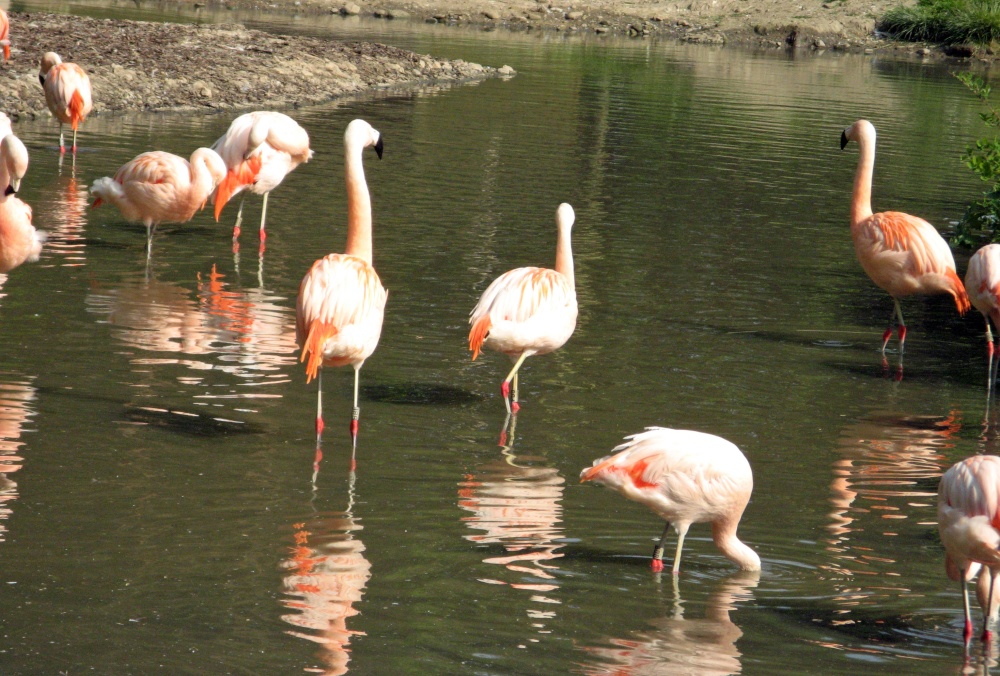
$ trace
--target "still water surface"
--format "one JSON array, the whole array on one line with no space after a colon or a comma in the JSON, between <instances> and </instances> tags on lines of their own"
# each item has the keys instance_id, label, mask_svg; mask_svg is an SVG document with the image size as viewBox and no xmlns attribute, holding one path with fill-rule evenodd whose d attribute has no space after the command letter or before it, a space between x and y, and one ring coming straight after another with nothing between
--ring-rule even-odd
<instances>
[{"instance_id":1,"label":"still water surface","mask_svg":"<svg viewBox=\"0 0 1000 676\"><path fill-rule=\"evenodd\" d=\"M258 257L255 227L260 202L250 197L239 258L230 243L233 206L217 226L206 211L189 225L161 227L147 271L143 227L125 224L113 209L88 210L86 187L139 152L155 148L186 155L223 133L232 115L150 115L88 120L75 170L59 163L54 122L16 124L33 157L21 194L51 237L40 262L13 271L0 290L0 668L3 673L306 673L648 674L962 672L960 596L945 576L934 520L937 478L950 464L975 452L996 452L995 414L987 414L982 320L957 317L948 297L906 301L909 338L904 371L893 353L885 368L876 349L892 304L861 272L850 242L846 215L857 150L838 151L840 129L863 116L880 132L874 191L876 208L903 208L945 226L979 188L958 157L980 130L976 104L945 68L856 56L796 57L684 46L471 33L412 25L284 18L276 25L342 37L379 39L441 56L515 67L517 78L393 93L293 112L312 137L316 155L270 197L267 251ZM709 431L739 444L755 469L756 487L740 533L764 558L760 578L741 575L713 548L706 526L692 528L679 581L650 574L647 560L662 523L642 507L577 482L579 470L631 433L653 424ZM350 371L328 371L324 457L313 485L315 386L307 386L294 342L294 297L311 261L344 245L343 129L355 116L367 119L384 134L385 159L365 158L375 215L375 264L390 294L381 346L363 369L358 473L349 475ZM507 448L496 444L505 417L498 386L509 364L494 353L469 361L466 315L491 279L513 266L553 263L556 207L563 200L577 210L573 237L581 314L575 336L559 353L529 360L521 372L523 407Z\"/></svg>"}]
</instances>

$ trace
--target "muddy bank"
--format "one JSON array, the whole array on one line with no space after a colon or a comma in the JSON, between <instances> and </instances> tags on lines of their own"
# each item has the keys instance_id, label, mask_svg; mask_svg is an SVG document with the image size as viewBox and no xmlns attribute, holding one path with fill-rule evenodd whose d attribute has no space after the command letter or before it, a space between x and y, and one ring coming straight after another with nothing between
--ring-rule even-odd
<instances>
[{"instance_id":1,"label":"muddy bank","mask_svg":"<svg viewBox=\"0 0 1000 676\"><path fill-rule=\"evenodd\" d=\"M12 58L0 68L0 109L15 119L48 114L38 76L38 63L44 51L57 51L65 60L79 63L88 73L93 85L94 114L123 111L183 109L239 109L313 104L375 88L402 86L424 82L451 82L479 79L512 71L460 61L447 61L375 43L346 43L271 34L234 25L185 25L139 22L36 13L10 13Z\"/></svg>"}]
</instances>

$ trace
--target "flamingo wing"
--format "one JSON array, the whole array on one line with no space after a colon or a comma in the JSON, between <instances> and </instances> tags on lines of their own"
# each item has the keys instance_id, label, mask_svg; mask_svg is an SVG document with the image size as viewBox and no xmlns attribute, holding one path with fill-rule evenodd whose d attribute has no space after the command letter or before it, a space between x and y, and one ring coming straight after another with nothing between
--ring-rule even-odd
<instances>
[{"instance_id":1,"label":"flamingo wing","mask_svg":"<svg viewBox=\"0 0 1000 676\"><path fill-rule=\"evenodd\" d=\"M1000 312L1000 244L990 244L979 249L970 260L965 279L965 285L971 302L979 311L988 316Z\"/></svg>"},{"instance_id":2,"label":"flamingo wing","mask_svg":"<svg viewBox=\"0 0 1000 676\"><path fill-rule=\"evenodd\" d=\"M75 63L59 63L51 68L45 78L43 85L47 104L52 113L63 123L70 123L76 128L77 124L85 118L92 108L90 80L85 71Z\"/></svg>"}]
</instances>

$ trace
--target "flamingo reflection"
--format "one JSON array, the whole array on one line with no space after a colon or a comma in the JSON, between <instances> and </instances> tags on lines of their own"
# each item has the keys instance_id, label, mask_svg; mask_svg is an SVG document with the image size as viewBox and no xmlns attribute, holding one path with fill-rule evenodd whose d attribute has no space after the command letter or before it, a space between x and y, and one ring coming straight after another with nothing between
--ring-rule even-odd
<instances>
[{"instance_id":1,"label":"flamingo reflection","mask_svg":"<svg viewBox=\"0 0 1000 676\"><path fill-rule=\"evenodd\" d=\"M651 622L653 629L635 632L624 638L609 638L606 642L610 647L587 646L582 649L594 659L584 664L582 673L588 676L644 676L661 675L680 676L687 675L708 676L741 673L741 653L736 644L744 633L730 618L729 612L737 609L736 604L750 600L759 580L759 573L744 572L720 582L707 599L704 619L685 619L674 576L675 592L674 613Z\"/></svg>"},{"instance_id":2,"label":"flamingo reflection","mask_svg":"<svg viewBox=\"0 0 1000 676\"><path fill-rule=\"evenodd\" d=\"M205 280L199 273L194 293L175 283L143 277L133 278L117 289L91 292L86 300L92 313L106 316L114 337L125 345L149 353L173 353L184 357L166 357L141 354L132 357L134 365L183 365L195 371L217 370L232 374L244 380L244 385L271 385L287 382L286 368L294 366L296 348L292 311L278 303L284 300L262 289L230 290L222 275L213 267ZM239 393L236 398L261 398L274 395ZM188 377L183 381L194 385L201 381L201 377Z\"/></svg>"},{"instance_id":3,"label":"flamingo reflection","mask_svg":"<svg viewBox=\"0 0 1000 676\"><path fill-rule=\"evenodd\" d=\"M282 615L282 620L295 627L285 633L320 644L321 648L318 654L323 666L316 668L306 668L308 672L337 676L348 672L351 638L365 633L347 628L347 620L361 612L354 606L360 602L371 573L371 563L364 557L365 546L357 535L363 528L359 519L352 515L354 476L351 472L350 487L350 500L347 511L321 514L294 525L294 545L290 549L290 556L280 565L286 572L283 580L284 594L283 605L292 612Z\"/></svg>"},{"instance_id":4,"label":"flamingo reflection","mask_svg":"<svg viewBox=\"0 0 1000 676\"><path fill-rule=\"evenodd\" d=\"M840 578L851 578L852 582L842 586L834 601L842 608L841 613L849 613L851 607L871 603L875 597L909 591L888 582L885 578L900 578L899 562L891 555L892 544L885 538L895 536L905 529L911 529L915 536L936 523L937 482L948 463L943 453L953 446L961 426L954 412L948 416L886 416L873 418L848 426L841 435L840 458L833 463L833 473L830 522L827 526L826 550L832 554L830 563L819 566ZM869 587L853 581L864 575L877 577Z\"/></svg>"},{"instance_id":5,"label":"flamingo reflection","mask_svg":"<svg viewBox=\"0 0 1000 676\"><path fill-rule=\"evenodd\" d=\"M501 545L505 555L486 557L483 562L502 566L519 576L517 582L508 582L493 578L480 578L483 582L491 584L507 584L513 588L535 592L530 601L541 604L528 610L529 617L538 621L555 618L554 606L561 602L547 595L559 588L555 575L559 568L548 562L563 556L558 550L562 547L562 499L565 481L555 468L543 465L544 458L524 455L516 457L510 445L502 450L502 458L483 465L459 484L459 506L472 514L462 519L470 529L483 532L463 536L470 542ZM537 622L532 625L544 634L545 623ZM512 425L510 433L513 440L514 430Z\"/></svg>"},{"instance_id":6,"label":"flamingo reflection","mask_svg":"<svg viewBox=\"0 0 1000 676\"><path fill-rule=\"evenodd\" d=\"M33 379L6 374L0 374L0 542L4 541L7 530L5 523L11 514L13 502L18 498L17 484L8 476L20 469L23 459L20 454L24 443L20 437L27 431L25 427L35 413L33 403L36 397L36 390L31 384Z\"/></svg>"},{"instance_id":7,"label":"flamingo reflection","mask_svg":"<svg viewBox=\"0 0 1000 676\"><path fill-rule=\"evenodd\" d=\"M45 252L46 259L51 252L62 256L65 260L62 265L68 267L81 266L86 264L85 248L86 240L85 234L87 201L88 195L86 187L77 179L75 173L69 176L57 176L46 191L53 199L37 206L39 221L46 223L49 232Z\"/></svg>"}]
</instances>

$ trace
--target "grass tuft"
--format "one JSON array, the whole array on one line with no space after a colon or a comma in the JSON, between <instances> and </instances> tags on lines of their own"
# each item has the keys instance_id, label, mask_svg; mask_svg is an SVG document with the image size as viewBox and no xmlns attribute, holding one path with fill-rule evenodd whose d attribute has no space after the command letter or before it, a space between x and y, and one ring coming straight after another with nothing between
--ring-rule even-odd
<instances>
[{"instance_id":1,"label":"grass tuft","mask_svg":"<svg viewBox=\"0 0 1000 676\"><path fill-rule=\"evenodd\" d=\"M981 45L987 45L1000 38L1000 0L918 0L918 5L892 8L880 19L877 26L879 30L899 39L911 41L924 41L951 44L971 43Z\"/></svg>"}]
</instances>

